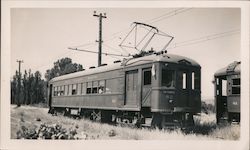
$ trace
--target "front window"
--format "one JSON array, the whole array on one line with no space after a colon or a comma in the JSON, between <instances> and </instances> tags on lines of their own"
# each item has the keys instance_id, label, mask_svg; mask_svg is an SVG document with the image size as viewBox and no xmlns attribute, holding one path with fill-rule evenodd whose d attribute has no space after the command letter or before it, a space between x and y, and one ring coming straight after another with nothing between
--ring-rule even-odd
<instances>
[{"instance_id":1,"label":"front window","mask_svg":"<svg viewBox=\"0 0 250 150\"><path fill-rule=\"evenodd\" d=\"M193 89L197 90L200 90L200 71L196 71L192 72L192 89L195 90Z\"/></svg>"},{"instance_id":2,"label":"front window","mask_svg":"<svg viewBox=\"0 0 250 150\"><path fill-rule=\"evenodd\" d=\"M170 87L174 87L175 85L175 81L174 83L175 79L175 72L176 71L172 70L163 69L162 72L162 86Z\"/></svg>"},{"instance_id":3,"label":"front window","mask_svg":"<svg viewBox=\"0 0 250 150\"><path fill-rule=\"evenodd\" d=\"M186 71L182 71L178 72L178 87L181 89L186 90L188 86L187 85L187 78L188 80L187 75L188 75Z\"/></svg>"}]
</instances>

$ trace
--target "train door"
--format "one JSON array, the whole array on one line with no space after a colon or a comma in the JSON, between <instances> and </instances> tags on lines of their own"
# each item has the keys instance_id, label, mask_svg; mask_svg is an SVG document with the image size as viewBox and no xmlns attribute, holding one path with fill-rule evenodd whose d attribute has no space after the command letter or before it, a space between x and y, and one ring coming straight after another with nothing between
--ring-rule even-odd
<instances>
[{"instance_id":1,"label":"train door","mask_svg":"<svg viewBox=\"0 0 250 150\"><path fill-rule=\"evenodd\" d=\"M200 105L201 93L201 89L200 84L201 86L201 81L200 70L198 69L193 69L190 73L191 80L190 83L190 90L189 90L191 94L190 93L189 102L189 106L193 107L196 111L200 112L200 108L201 104Z\"/></svg>"},{"instance_id":2,"label":"train door","mask_svg":"<svg viewBox=\"0 0 250 150\"><path fill-rule=\"evenodd\" d=\"M142 72L143 77L142 78L142 96L141 107L150 107L151 103L151 89L152 91L151 80L152 77L151 72L151 68L147 68L149 69L143 69Z\"/></svg>"},{"instance_id":3,"label":"train door","mask_svg":"<svg viewBox=\"0 0 250 150\"><path fill-rule=\"evenodd\" d=\"M228 118L227 101L227 80L226 76L219 76L221 77L216 77L215 80L216 83L215 88L215 92L216 96L215 94L216 102L216 110L217 114L216 112L217 123L218 123L223 120L226 120Z\"/></svg>"},{"instance_id":4,"label":"train door","mask_svg":"<svg viewBox=\"0 0 250 150\"><path fill-rule=\"evenodd\" d=\"M126 91L125 106L133 107L138 106L138 88L139 90L138 85L138 70L133 70L131 71L127 71L126 74Z\"/></svg>"}]
</instances>

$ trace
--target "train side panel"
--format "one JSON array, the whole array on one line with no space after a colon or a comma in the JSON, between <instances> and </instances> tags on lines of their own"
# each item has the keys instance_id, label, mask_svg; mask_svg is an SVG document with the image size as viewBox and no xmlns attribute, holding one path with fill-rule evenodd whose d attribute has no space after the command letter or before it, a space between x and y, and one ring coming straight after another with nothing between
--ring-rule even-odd
<instances>
[{"instance_id":1,"label":"train side panel","mask_svg":"<svg viewBox=\"0 0 250 150\"><path fill-rule=\"evenodd\" d=\"M52 98L51 107L65 107L88 108L93 108L114 109L119 108L123 106L124 102L124 75L121 70L116 70L98 74L90 75L82 77L74 78L66 80L54 82L52 88L53 88L52 92L53 94ZM100 94L100 86L103 86L102 92Z\"/></svg>"}]
</instances>

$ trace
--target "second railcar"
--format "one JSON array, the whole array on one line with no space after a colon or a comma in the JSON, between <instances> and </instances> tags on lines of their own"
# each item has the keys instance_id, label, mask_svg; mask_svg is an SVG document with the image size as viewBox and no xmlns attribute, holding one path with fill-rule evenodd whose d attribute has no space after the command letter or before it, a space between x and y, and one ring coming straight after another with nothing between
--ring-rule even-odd
<instances>
[{"instance_id":1,"label":"second railcar","mask_svg":"<svg viewBox=\"0 0 250 150\"><path fill-rule=\"evenodd\" d=\"M216 115L217 123L225 123L230 122L228 123L236 122L240 123L240 92L241 78L240 74L241 72L240 65L241 67L240 62L235 61L227 66L227 67L221 69L216 72L214 76L215 80L214 85L215 83L215 97L216 111Z\"/></svg>"},{"instance_id":2,"label":"second railcar","mask_svg":"<svg viewBox=\"0 0 250 150\"><path fill-rule=\"evenodd\" d=\"M160 128L168 126L193 124L193 115L200 113L201 109L201 92L200 88L201 68L199 64L193 60L182 56L168 54L156 55L152 55L136 58L129 59L122 62L111 65L104 66L62 76L56 77L49 82L50 88L49 105L51 113L58 112L62 112L67 114L84 116L94 120L100 120L104 122L114 122L133 123L139 125L145 125L149 124Z\"/></svg>"}]
</instances>

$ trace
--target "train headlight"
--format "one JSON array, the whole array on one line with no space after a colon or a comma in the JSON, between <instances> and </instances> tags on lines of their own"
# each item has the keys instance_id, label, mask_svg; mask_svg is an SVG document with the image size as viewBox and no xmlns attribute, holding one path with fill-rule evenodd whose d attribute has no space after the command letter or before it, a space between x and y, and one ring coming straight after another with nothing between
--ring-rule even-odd
<instances>
[{"instance_id":1,"label":"train headlight","mask_svg":"<svg viewBox=\"0 0 250 150\"><path fill-rule=\"evenodd\" d=\"M170 98L169 103L173 103L173 100L171 99Z\"/></svg>"}]
</instances>

